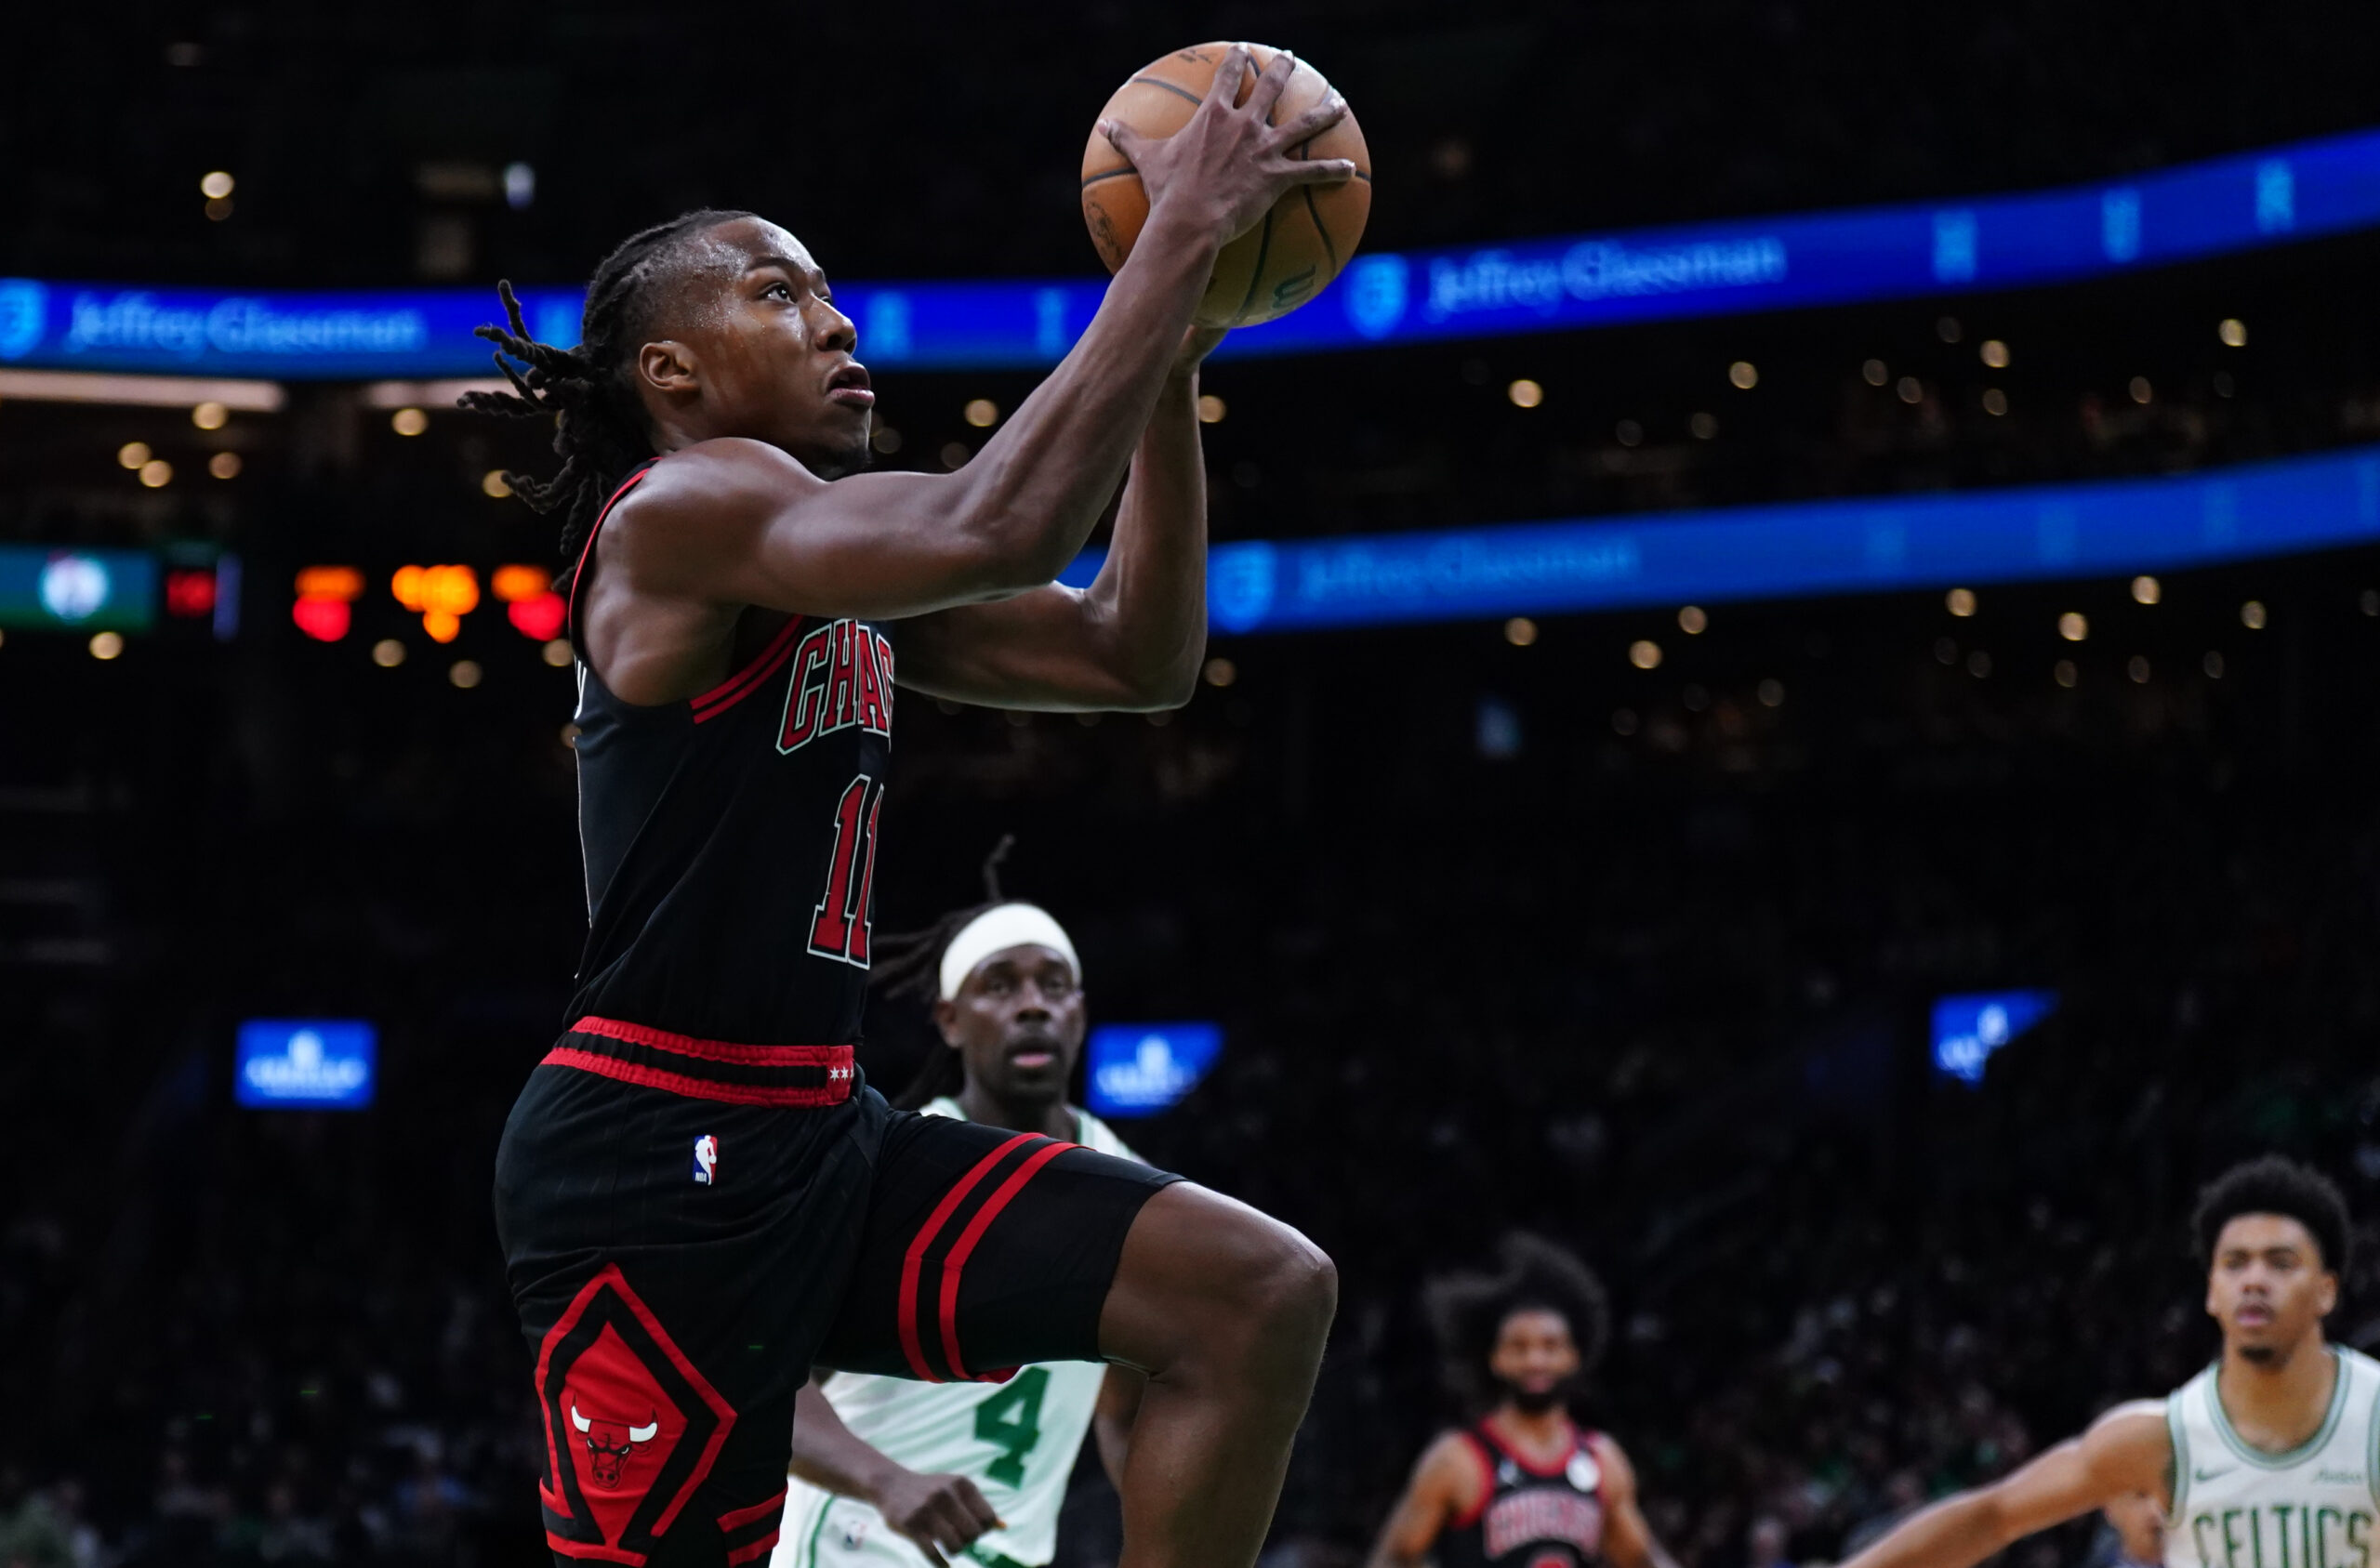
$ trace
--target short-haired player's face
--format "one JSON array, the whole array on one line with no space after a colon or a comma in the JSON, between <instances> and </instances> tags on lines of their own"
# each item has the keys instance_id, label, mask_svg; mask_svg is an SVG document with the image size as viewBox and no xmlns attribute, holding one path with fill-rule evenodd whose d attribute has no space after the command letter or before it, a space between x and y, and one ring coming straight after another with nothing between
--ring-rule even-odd
<instances>
[{"instance_id":1,"label":"short-haired player's face","mask_svg":"<svg viewBox=\"0 0 2380 1568\"><path fill-rule=\"evenodd\" d=\"M1052 1103L1064 1098L1086 1033L1085 999L1065 956L1040 944L1023 944L988 955L966 978L954 999L937 1008L937 1021L946 1043L960 1052L967 1077L1004 1103L1025 1105Z\"/></svg>"},{"instance_id":2,"label":"short-haired player's face","mask_svg":"<svg viewBox=\"0 0 2380 1568\"><path fill-rule=\"evenodd\" d=\"M2284 1356L2320 1332L2321 1322L2336 1304L2339 1282L2321 1258L2320 1245L2301 1221L2274 1214L2241 1214L2226 1222L2218 1236L2211 1258L2206 1310L2220 1324L2228 1347L2250 1361L2268 1361Z\"/></svg>"},{"instance_id":3,"label":"short-haired player's face","mask_svg":"<svg viewBox=\"0 0 2380 1568\"><path fill-rule=\"evenodd\" d=\"M684 278L687 309L665 314L654 329L681 343L693 372L699 437L740 436L769 441L829 478L866 465L874 397L865 367L856 360L857 328L834 304L826 274L800 241L777 225L746 217L721 224L692 243L701 248Z\"/></svg>"},{"instance_id":4,"label":"short-haired player's face","mask_svg":"<svg viewBox=\"0 0 2380 1568\"><path fill-rule=\"evenodd\" d=\"M1525 1409L1545 1409L1557 1402L1581 1369L1581 1357L1568 1324L1563 1313L1548 1309L1527 1308L1508 1314L1501 1325L1489 1357L1489 1372L1514 1401Z\"/></svg>"}]
</instances>

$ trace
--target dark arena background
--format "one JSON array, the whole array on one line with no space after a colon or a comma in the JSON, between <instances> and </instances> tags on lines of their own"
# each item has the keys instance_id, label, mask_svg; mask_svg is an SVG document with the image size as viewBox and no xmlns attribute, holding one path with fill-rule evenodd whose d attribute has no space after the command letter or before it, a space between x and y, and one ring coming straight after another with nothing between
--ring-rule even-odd
<instances>
[{"instance_id":1,"label":"dark arena background","mask_svg":"<svg viewBox=\"0 0 2380 1568\"><path fill-rule=\"evenodd\" d=\"M2184 1221L2200 1181L2268 1149L2313 1161L2380 1224L2380 89L2371 7L1646 0L1439 6L39 7L11 20L0 280L0 1564L539 1563L536 1412L489 1211L493 1149L512 1099L560 1026L585 921L554 532L492 476L551 469L543 428L454 410L502 277L566 300L618 237L694 205L752 207L800 233L848 296L878 385L880 465L963 465L1078 330L1099 270L1076 205L1081 138L1114 82L1183 42L1241 35L1296 48L1348 94L1378 168L1364 262L1284 323L1244 333L1206 372L1217 617L1203 684L1178 712L1075 717L958 709L906 693L876 885L877 930L910 930L978 896L980 863L1008 833L1007 889L1048 905L1080 942L1094 1022L1212 1021L1222 1049L1179 1100L1121 1127L1153 1159L1290 1220L1336 1258L1343 1299L1264 1561L1272 1568L1354 1568L1448 1403L1419 1291L1521 1226L1578 1247L1613 1294L1613 1347L1578 1404L1635 1456L1651 1524L1686 1568L1833 1562L1861 1528L2011 1466L2120 1398L2164 1393L2214 1351ZM1060 1538L1067 1568L1114 1562L1113 1495L1085 1463ZM359 1021L376 1048L362 1109L289 1109L272 1074L338 1077ZM922 1015L880 1003L860 1060L895 1086L928 1048ZM2380 1273L2348 1276L2334 1337L2380 1347ZM2026 1568L2106 1560L2087 1522L2014 1548ZM989 324L972 348L936 336L972 299Z\"/></svg>"}]
</instances>

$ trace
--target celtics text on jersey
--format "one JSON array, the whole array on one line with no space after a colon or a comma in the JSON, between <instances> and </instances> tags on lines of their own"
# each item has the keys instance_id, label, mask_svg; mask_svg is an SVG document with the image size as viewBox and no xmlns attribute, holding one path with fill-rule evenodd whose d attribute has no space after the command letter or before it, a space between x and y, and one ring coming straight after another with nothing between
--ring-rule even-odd
<instances>
[{"instance_id":1,"label":"celtics text on jersey","mask_svg":"<svg viewBox=\"0 0 2380 1568\"><path fill-rule=\"evenodd\" d=\"M2332 1347L2338 1369L2331 1404L2317 1433L2294 1450L2275 1455L2250 1446L2234 1430L2218 1399L2217 1367L2210 1367L2168 1397L2166 1411L2174 1464L2173 1498L2166 1529L2165 1568L2373 1568L2375 1515L2380 1515L2380 1363L2345 1347Z\"/></svg>"}]
</instances>

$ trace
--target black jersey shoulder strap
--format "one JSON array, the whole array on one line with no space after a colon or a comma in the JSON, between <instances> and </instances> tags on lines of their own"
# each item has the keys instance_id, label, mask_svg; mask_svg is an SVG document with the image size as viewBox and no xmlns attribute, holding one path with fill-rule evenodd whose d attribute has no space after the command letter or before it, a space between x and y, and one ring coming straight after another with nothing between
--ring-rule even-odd
<instances>
[{"instance_id":1,"label":"black jersey shoulder strap","mask_svg":"<svg viewBox=\"0 0 2380 1568\"><path fill-rule=\"evenodd\" d=\"M566 630L573 643L583 650L584 644L579 633L579 591L602 526L621 499L649 474L660 459L655 457L641 463L627 475L600 510L587 535L577 559L573 564L570 581Z\"/></svg>"}]
</instances>

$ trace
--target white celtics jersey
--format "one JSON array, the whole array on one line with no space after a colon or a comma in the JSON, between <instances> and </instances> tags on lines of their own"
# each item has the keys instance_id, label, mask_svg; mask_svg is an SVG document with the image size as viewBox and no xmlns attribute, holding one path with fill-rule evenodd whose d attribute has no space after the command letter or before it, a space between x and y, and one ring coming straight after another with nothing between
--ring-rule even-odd
<instances>
[{"instance_id":1,"label":"white celtics jersey","mask_svg":"<svg viewBox=\"0 0 2380 1568\"><path fill-rule=\"evenodd\" d=\"M892 1377L836 1372L823 1387L838 1415L858 1438L912 1472L961 1473L975 1482L1007 1528L979 1539L969 1554L983 1561L1044 1565L1054 1557L1057 1522L1070 1473L1091 1422L1107 1367L1100 1363L1074 1362L1027 1365L1004 1384L930 1383ZM829 1568L870 1562L924 1568L923 1553L890 1530L873 1509L855 1499L835 1497L794 1478L771 1568ZM1097 1153L1138 1160L1104 1123L1078 1108L1078 1142ZM957 1101L945 1096L924 1106L924 1113L965 1118Z\"/></svg>"},{"instance_id":2,"label":"white celtics jersey","mask_svg":"<svg viewBox=\"0 0 2380 1568\"><path fill-rule=\"evenodd\" d=\"M2375 1516L2380 1516L2380 1363L2345 1347L2331 1348L2339 1364L2334 1390L2324 1422L2311 1438L2294 1451L2273 1455L2251 1447L2233 1430L2217 1396L2216 1369L2211 1366L2167 1399L2167 1419L2174 1454L2174 1497L2165 1536L2165 1568L2374 1568Z\"/></svg>"}]
</instances>

